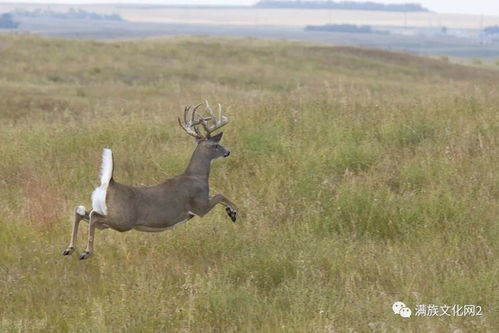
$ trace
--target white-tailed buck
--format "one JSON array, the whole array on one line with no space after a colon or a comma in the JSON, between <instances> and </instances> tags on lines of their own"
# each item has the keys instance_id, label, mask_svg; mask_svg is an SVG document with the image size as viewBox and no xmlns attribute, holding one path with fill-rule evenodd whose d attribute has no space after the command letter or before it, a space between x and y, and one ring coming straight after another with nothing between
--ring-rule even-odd
<instances>
[{"instance_id":1,"label":"white-tailed buck","mask_svg":"<svg viewBox=\"0 0 499 333\"><path fill-rule=\"evenodd\" d=\"M224 116L220 104L218 120L214 115L207 101L205 105L210 117L203 117L196 114L197 109L203 104L198 105L193 108L187 106L184 111L183 122L179 117L179 124L188 134L196 138L197 146L184 173L155 186L128 186L117 183L113 178L113 158L111 149L104 149L101 173L101 185L92 192L92 209L88 212L83 205L75 208L74 222L71 241L63 255L68 255L74 253L79 224L82 220L88 222L89 227L87 247L79 258L85 259L92 255L95 229L102 229L109 228L122 232L132 229L149 232L160 232L187 221L195 216L204 216L217 204L223 205L232 221L236 221L237 207L221 193L210 198L209 194L209 178L211 162L215 159L229 156L230 152L219 144L223 133L212 136L212 132L220 128L228 123L228 118ZM201 129L205 131L203 135Z\"/></svg>"}]
</instances>

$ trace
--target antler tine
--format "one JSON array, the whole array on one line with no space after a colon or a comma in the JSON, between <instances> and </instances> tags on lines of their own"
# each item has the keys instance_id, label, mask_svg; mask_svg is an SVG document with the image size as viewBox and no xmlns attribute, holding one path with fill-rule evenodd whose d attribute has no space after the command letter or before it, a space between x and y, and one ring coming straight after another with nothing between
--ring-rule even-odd
<instances>
[{"instance_id":1,"label":"antler tine","mask_svg":"<svg viewBox=\"0 0 499 333\"><path fill-rule=\"evenodd\" d=\"M207 100L205 98L205 104L206 108L210 114L213 119L215 117L213 112Z\"/></svg>"},{"instance_id":2,"label":"antler tine","mask_svg":"<svg viewBox=\"0 0 499 333\"><path fill-rule=\"evenodd\" d=\"M184 109L184 123L188 124L187 123L188 113L191 107L190 106L186 106Z\"/></svg>"},{"instance_id":3,"label":"antler tine","mask_svg":"<svg viewBox=\"0 0 499 333\"><path fill-rule=\"evenodd\" d=\"M197 109L203 104L201 103L197 105L196 105L193 110L192 113L191 121L194 122L195 122L195 116Z\"/></svg>"},{"instance_id":4,"label":"antler tine","mask_svg":"<svg viewBox=\"0 0 499 333\"><path fill-rule=\"evenodd\" d=\"M197 125L201 123L202 125L204 122L203 120L204 118L200 116L199 115L197 120L195 120L196 112L198 108L203 104L201 103L197 105L196 105L193 110L192 115L191 125L194 130L197 134L199 138L203 138L204 137L198 129L199 128L195 127Z\"/></svg>"},{"instance_id":5,"label":"antler tine","mask_svg":"<svg viewBox=\"0 0 499 333\"><path fill-rule=\"evenodd\" d=\"M197 135L196 133L192 131L192 129L187 126L189 126L188 117L189 111L191 110L191 106L186 106L184 109L184 123L182 123L180 118L178 118L179 125L190 135L194 135L193 136Z\"/></svg>"},{"instance_id":6,"label":"antler tine","mask_svg":"<svg viewBox=\"0 0 499 333\"><path fill-rule=\"evenodd\" d=\"M219 112L219 117L220 121L223 121L228 122L228 118L224 115L221 104L219 102L218 106Z\"/></svg>"}]
</instances>

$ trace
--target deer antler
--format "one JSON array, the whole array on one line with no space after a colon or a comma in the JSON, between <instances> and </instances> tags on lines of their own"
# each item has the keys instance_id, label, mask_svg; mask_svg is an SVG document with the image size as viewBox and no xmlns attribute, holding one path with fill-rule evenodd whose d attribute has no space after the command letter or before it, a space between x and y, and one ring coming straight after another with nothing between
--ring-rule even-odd
<instances>
[{"instance_id":1,"label":"deer antler","mask_svg":"<svg viewBox=\"0 0 499 333\"><path fill-rule=\"evenodd\" d=\"M203 104L198 104L193 108L190 106L185 107L184 112L183 119L184 117L184 120L183 124L179 116L178 120L179 124L189 135L190 135L196 138L197 139L203 139L204 137L199 131L196 126L200 124L205 119L201 117L196 120L195 118L197 109ZM188 120L189 116L189 113L192 109L191 120Z\"/></svg>"},{"instance_id":2,"label":"deer antler","mask_svg":"<svg viewBox=\"0 0 499 333\"><path fill-rule=\"evenodd\" d=\"M190 135L194 137L199 140L207 139L210 138L212 132L220 128L228 123L229 119L225 116L223 114L222 108L220 104L218 104L219 114L218 121L215 116L208 102L205 99L205 106L208 111L211 115L208 117L196 116L196 112L199 107L204 104L199 104L192 108L191 106L185 107L184 112L184 121L183 123L179 117L178 119L179 125ZM202 135L197 127L198 125L202 125L207 135ZM214 120L214 124L209 127L209 121ZM189 112L192 110L190 120L188 120L189 116Z\"/></svg>"},{"instance_id":3,"label":"deer antler","mask_svg":"<svg viewBox=\"0 0 499 333\"><path fill-rule=\"evenodd\" d=\"M218 108L219 114L218 121L214 114L207 100L205 100L205 104L206 108L207 109L211 116L211 117L205 119L214 119L214 123L212 126L208 126L208 122L206 121L202 121L202 124L204 128L207 133L207 136L210 137L210 134L214 131L226 125L229 121L228 117L226 117L223 113L223 112L222 108L220 104L218 104Z\"/></svg>"}]
</instances>

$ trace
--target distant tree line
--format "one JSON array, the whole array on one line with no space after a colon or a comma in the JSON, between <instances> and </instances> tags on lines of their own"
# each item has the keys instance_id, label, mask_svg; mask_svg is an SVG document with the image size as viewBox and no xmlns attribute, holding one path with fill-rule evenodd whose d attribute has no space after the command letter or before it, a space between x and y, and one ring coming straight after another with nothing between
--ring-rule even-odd
<instances>
[{"instance_id":1,"label":"distant tree line","mask_svg":"<svg viewBox=\"0 0 499 333\"><path fill-rule=\"evenodd\" d=\"M11 14L10 13L0 14L0 28L9 29L14 29L18 27L19 23L13 20L13 18Z\"/></svg>"},{"instance_id":2,"label":"distant tree line","mask_svg":"<svg viewBox=\"0 0 499 333\"><path fill-rule=\"evenodd\" d=\"M355 33L365 33L369 34L370 33L386 34L389 32L374 30L370 25L361 25L361 26L349 24L328 24L324 25L316 25L318 26L312 25L306 26L305 30L312 31L325 31L334 32Z\"/></svg>"},{"instance_id":3,"label":"distant tree line","mask_svg":"<svg viewBox=\"0 0 499 333\"><path fill-rule=\"evenodd\" d=\"M429 10L419 4L414 3L396 4L388 4L372 2L358 2L346 1L342 2L328 1L295 1L265 0L261 0L255 4L255 7L268 8L289 8L312 9L327 9L350 10L379 11L406 12L428 12Z\"/></svg>"},{"instance_id":4,"label":"distant tree line","mask_svg":"<svg viewBox=\"0 0 499 333\"><path fill-rule=\"evenodd\" d=\"M31 11L20 9L16 9L10 13L17 17L42 18L74 19L101 20L119 21L123 20L120 15L116 14L100 14L86 11L81 9L77 9L71 8L66 12L55 12L50 10L42 9L37 8Z\"/></svg>"},{"instance_id":5,"label":"distant tree line","mask_svg":"<svg viewBox=\"0 0 499 333\"><path fill-rule=\"evenodd\" d=\"M487 26L489 27L485 27L483 30L485 34L499 34L499 26Z\"/></svg>"}]
</instances>

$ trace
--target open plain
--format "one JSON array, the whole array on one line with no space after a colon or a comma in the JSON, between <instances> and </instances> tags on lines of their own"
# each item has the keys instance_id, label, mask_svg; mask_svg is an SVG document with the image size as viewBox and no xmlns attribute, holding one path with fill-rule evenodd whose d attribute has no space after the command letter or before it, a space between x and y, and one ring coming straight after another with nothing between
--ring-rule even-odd
<instances>
[{"instance_id":1,"label":"open plain","mask_svg":"<svg viewBox=\"0 0 499 333\"><path fill-rule=\"evenodd\" d=\"M177 38L106 42L52 39L30 36L0 35L0 332L111 332L115 331L144 332L493 332L499 329L498 305L499 247L498 204L498 70L460 66L443 61L381 51L251 39ZM231 122L224 129L223 145L232 151L230 158L214 162L211 181L213 191L226 193L240 208L241 218L232 224L222 208L164 233L96 231L96 254L86 261L61 255L70 237L73 208L81 203L88 207L90 193L97 184L102 147L111 147L115 155L115 180L127 184L155 184L184 170L195 144L180 128L176 121L184 106L206 100L224 105ZM402 301L413 309L419 304L482 306L482 316L413 317L405 319L392 313L393 302ZM77 250L83 249L87 229L82 225Z\"/></svg>"}]
</instances>

